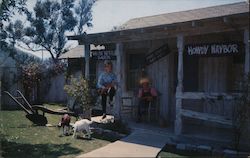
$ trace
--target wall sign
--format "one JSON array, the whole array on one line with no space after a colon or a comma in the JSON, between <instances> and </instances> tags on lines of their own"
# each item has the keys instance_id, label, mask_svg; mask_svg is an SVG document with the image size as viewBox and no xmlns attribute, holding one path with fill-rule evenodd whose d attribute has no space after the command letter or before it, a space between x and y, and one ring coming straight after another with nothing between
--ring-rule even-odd
<instances>
[{"instance_id":1,"label":"wall sign","mask_svg":"<svg viewBox=\"0 0 250 158\"><path fill-rule=\"evenodd\" d=\"M185 55L190 56L223 56L238 55L242 53L242 46L243 44L239 42L232 42L228 43L212 43L204 44L190 45L186 45L185 48Z\"/></svg>"},{"instance_id":2,"label":"wall sign","mask_svg":"<svg viewBox=\"0 0 250 158\"><path fill-rule=\"evenodd\" d=\"M92 53L92 59L97 60L116 60L115 52L110 50L93 50L91 51Z\"/></svg>"},{"instance_id":3,"label":"wall sign","mask_svg":"<svg viewBox=\"0 0 250 158\"><path fill-rule=\"evenodd\" d=\"M168 45L169 44L166 44L157 49L146 55L146 64L149 65L157 61L165 56L170 53L170 51Z\"/></svg>"}]
</instances>

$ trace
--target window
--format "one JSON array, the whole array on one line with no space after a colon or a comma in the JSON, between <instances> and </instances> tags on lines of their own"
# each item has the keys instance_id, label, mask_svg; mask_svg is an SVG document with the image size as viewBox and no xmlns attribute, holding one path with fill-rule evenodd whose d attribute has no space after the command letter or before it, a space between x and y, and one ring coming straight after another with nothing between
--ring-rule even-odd
<instances>
[{"instance_id":1,"label":"window","mask_svg":"<svg viewBox=\"0 0 250 158\"><path fill-rule=\"evenodd\" d=\"M128 54L127 59L128 59L127 61L128 65L127 70L127 89L130 90L134 90L138 88L138 82L142 74L142 71L145 65L145 53L130 53L132 54Z\"/></svg>"}]
</instances>

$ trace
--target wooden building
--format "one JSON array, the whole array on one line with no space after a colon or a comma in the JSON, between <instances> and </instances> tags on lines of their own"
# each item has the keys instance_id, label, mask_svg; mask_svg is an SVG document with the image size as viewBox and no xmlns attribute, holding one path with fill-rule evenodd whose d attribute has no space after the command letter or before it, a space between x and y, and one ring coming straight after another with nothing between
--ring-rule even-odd
<instances>
[{"instance_id":1,"label":"wooden building","mask_svg":"<svg viewBox=\"0 0 250 158\"><path fill-rule=\"evenodd\" d=\"M60 56L59 59L68 61L67 62L67 75L70 76L78 76L82 74L84 75L85 73L85 54L84 45L79 45L74 48L68 51ZM99 52L105 49L105 47L103 46L97 46L91 45L90 50L92 52L90 57L89 64L90 65L89 70L89 78L94 81L100 73L102 71L103 63L104 59L100 60L95 59L94 53L97 52Z\"/></svg>"},{"instance_id":2,"label":"wooden building","mask_svg":"<svg viewBox=\"0 0 250 158\"><path fill-rule=\"evenodd\" d=\"M231 120L233 105L230 101L232 95L237 89L233 84L240 79L241 73L249 73L250 69L249 36L249 5L245 2L237 3L191 10L164 14L153 16L138 18L130 20L120 27L120 30L116 31L72 36L67 37L71 40L78 40L80 44L85 45L85 56L90 56L89 44L100 45L113 44L115 48L116 59L115 64L115 71L117 75L120 87L118 91L116 101L117 105L115 111L117 117L122 117L122 97L136 97L135 93L138 88L138 81L141 75L145 73L151 78L153 86L160 92L159 117L174 127L174 130L177 135L182 134L186 123L202 121L209 124L217 124L222 127L233 124ZM90 59L85 57L86 76L88 77L89 66L88 61ZM215 99L221 97L225 99Z\"/></svg>"}]
</instances>

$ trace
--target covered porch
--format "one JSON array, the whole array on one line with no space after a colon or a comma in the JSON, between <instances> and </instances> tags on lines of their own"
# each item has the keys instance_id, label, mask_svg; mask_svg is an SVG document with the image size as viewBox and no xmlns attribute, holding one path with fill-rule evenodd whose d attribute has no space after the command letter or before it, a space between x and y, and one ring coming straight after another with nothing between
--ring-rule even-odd
<instances>
[{"instance_id":1,"label":"covered porch","mask_svg":"<svg viewBox=\"0 0 250 158\"><path fill-rule=\"evenodd\" d=\"M205 102L213 99L224 98L230 102L235 90L232 84L239 79L240 72L247 74L250 70L249 37L249 6L242 2L234 4L226 5L167 14L130 20L121 27L121 30L117 31L83 35L69 36L69 40L78 40L80 45L85 45L85 77L89 77L90 44L99 45L113 45L116 57L115 66L115 72L117 76L119 84L119 88L116 95L116 105L113 112L116 118L124 119L122 108L122 98L127 97L136 98L137 81L140 76L141 70L145 70L147 74L152 80L152 84L161 93L160 98L158 120L161 120L170 127L173 127L175 135L186 134L189 128L193 133L193 125L185 126L186 123L194 122L196 126L206 125L218 128L231 126L232 122L231 118L232 108L225 103L219 102L213 107ZM218 55L204 55L200 54L188 55L188 46L196 46L200 47L205 44L230 45L237 45L237 52L231 53L222 53ZM203 136L207 136L212 133L207 131ZM167 45L167 50L162 48ZM198 134L203 132L197 130ZM146 59L146 62L139 60ZM222 134L219 130L217 133Z\"/></svg>"}]
</instances>

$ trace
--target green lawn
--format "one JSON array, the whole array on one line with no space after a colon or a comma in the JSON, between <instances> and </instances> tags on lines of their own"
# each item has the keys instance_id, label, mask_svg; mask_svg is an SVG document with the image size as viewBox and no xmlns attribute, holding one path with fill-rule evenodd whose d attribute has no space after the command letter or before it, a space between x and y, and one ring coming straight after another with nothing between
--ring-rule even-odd
<instances>
[{"instance_id":1,"label":"green lawn","mask_svg":"<svg viewBox=\"0 0 250 158\"><path fill-rule=\"evenodd\" d=\"M160 158L188 158L188 156L184 156L177 154L172 153L164 151L163 151L159 153L157 157Z\"/></svg>"},{"instance_id":2,"label":"green lawn","mask_svg":"<svg viewBox=\"0 0 250 158\"><path fill-rule=\"evenodd\" d=\"M162 150L158 155L157 157L160 158L194 158L192 157L199 158L210 157L212 156L204 153L201 153L189 151L179 151L172 147L167 145L165 145L165 146Z\"/></svg>"},{"instance_id":3,"label":"green lawn","mask_svg":"<svg viewBox=\"0 0 250 158\"><path fill-rule=\"evenodd\" d=\"M62 116L46 114L47 119L49 124L56 125L52 127L44 127L34 126L25 116L25 112L21 111L0 111L0 139L1 143L0 150L0 156L7 157L16 157L20 158L23 157L27 158L29 157L33 158L37 157L74 157L80 154L82 154L101 147L107 145L110 141L114 141L114 139L100 136L94 134L92 140L78 139L74 139L70 136L59 137L60 133L60 129L56 126ZM54 105L49 108L62 108Z\"/></svg>"},{"instance_id":4,"label":"green lawn","mask_svg":"<svg viewBox=\"0 0 250 158\"><path fill-rule=\"evenodd\" d=\"M186 154L177 153L173 147L171 148L168 147L168 145L165 145L165 146L158 155L157 157L160 158L188 158L188 156L183 156Z\"/></svg>"}]
</instances>

